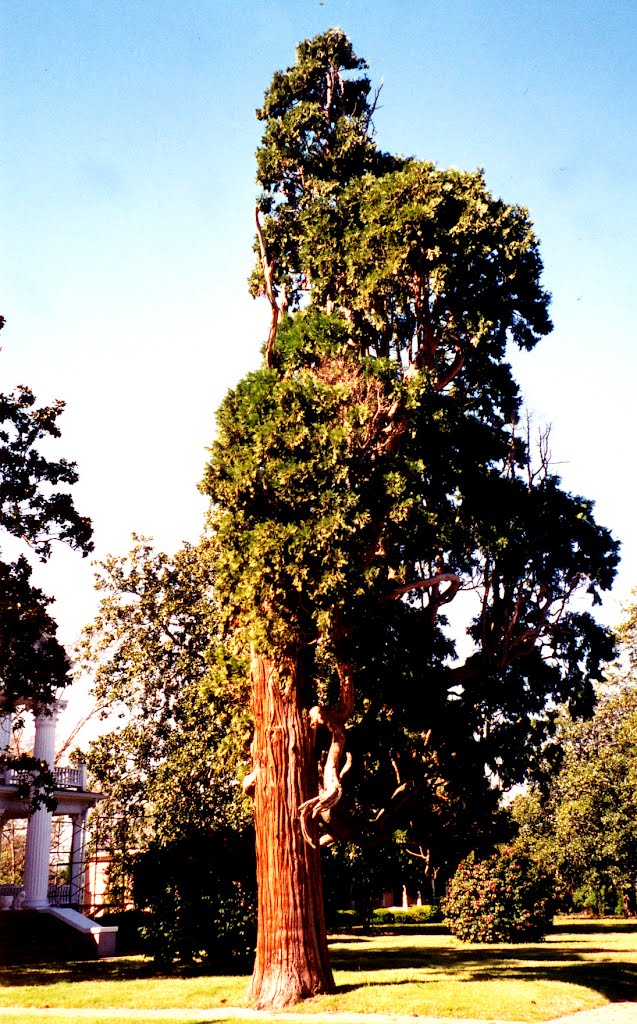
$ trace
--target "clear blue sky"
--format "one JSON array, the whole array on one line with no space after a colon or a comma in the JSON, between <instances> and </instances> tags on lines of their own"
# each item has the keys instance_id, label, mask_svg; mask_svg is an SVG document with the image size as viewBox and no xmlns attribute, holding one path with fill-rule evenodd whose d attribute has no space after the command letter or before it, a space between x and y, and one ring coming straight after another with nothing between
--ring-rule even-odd
<instances>
[{"instance_id":1,"label":"clear blue sky","mask_svg":"<svg viewBox=\"0 0 637 1024\"><path fill-rule=\"evenodd\" d=\"M214 412L227 388L258 362L268 311L247 297L246 282L252 263L254 152L261 128L253 115L274 70L293 63L295 42L337 24L348 33L383 89L375 126L381 147L468 169L483 166L493 192L529 207L542 243L546 286L553 294L554 333L536 352L516 360L518 375L537 420L553 422L553 453L567 487L596 500L598 516L623 542L624 564L616 594L623 598L637 581L633 453L636 363L634 301L636 287L637 7L626 2L496 1L410 2L158 0L4 0L1 27L2 163L2 310L7 318L0 364L2 390L29 383L41 400L66 399L58 452L80 463L77 505L94 520L97 555L127 551L131 530L152 535L168 550L198 535L204 504L196 489L214 431ZM89 565L70 553L59 555L37 578L54 595L63 638L70 642L95 608ZM611 601L603 612L610 622L619 614Z\"/></svg>"}]
</instances>

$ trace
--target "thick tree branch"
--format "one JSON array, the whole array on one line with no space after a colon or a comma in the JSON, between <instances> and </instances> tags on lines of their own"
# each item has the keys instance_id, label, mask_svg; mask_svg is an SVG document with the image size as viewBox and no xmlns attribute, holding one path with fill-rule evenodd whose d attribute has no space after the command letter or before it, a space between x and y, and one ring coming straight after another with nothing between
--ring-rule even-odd
<instances>
[{"instance_id":1,"label":"thick tree branch","mask_svg":"<svg viewBox=\"0 0 637 1024\"><path fill-rule=\"evenodd\" d=\"M447 582L448 586L442 592L438 591L435 601L437 607L452 600L460 588L461 580L457 574L451 573L440 573L426 579L414 580L393 588L390 592L383 597L382 601L393 601L399 599L411 591L435 588L439 588L440 584Z\"/></svg>"},{"instance_id":2,"label":"thick tree branch","mask_svg":"<svg viewBox=\"0 0 637 1024\"><path fill-rule=\"evenodd\" d=\"M460 371L464 365L465 359L465 355L463 349L458 345L456 345L456 355L453 362L444 376L438 379L433 390L439 392L445 388L455 377Z\"/></svg>"},{"instance_id":3,"label":"thick tree branch","mask_svg":"<svg viewBox=\"0 0 637 1024\"><path fill-rule=\"evenodd\" d=\"M394 831L397 818L418 795L420 789L411 781L406 781L394 790L386 806L379 811L373 821L364 826L360 826L350 820L345 820L339 813L331 814L327 820L323 817L322 824L325 832L319 841L321 845L326 845L333 840L342 840L352 842L364 850L382 845ZM325 839L325 834L330 839Z\"/></svg>"},{"instance_id":4,"label":"thick tree branch","mask_svg":"<svg viewBox=\"0 0 637 1024\"><path fill-rule=\"evenodd\" d=\"M301 826L305 840L311 845L315 845L308 827L309 819L315 819L319 816L325 821L329 820L330 811L342 798L342 778L351 766L351 755L345 751L346 742L345 723L354 710L354 687L351 664L343 662L338 664L340 687L338 704L334 708L316 706L310 710L311 723L315 729L320 725L327 727L331 733L331 741L322 775L322 783L319 789L319 795L303 803L300 808Z\"/></svg>"}]
</instances>

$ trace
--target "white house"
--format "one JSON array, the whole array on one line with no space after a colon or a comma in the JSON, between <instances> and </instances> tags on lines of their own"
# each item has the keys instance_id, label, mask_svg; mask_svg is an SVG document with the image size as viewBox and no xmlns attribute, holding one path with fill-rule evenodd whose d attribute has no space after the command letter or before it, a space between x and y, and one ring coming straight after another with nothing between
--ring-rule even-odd
<instances>
[{"instance_id":1,"label":"white house","mask_svg":"<svg viewBox=\"0 0 637 1024\"><path fill-rule=\"evenodd\" d=\"M53 812L42 806L32 812L29 799L18 795L18 786L23 780L15 770L9 770L0 775L0 824L11 818L28 818L23 889L0 885L0 909L7 912L36 911L54 915L81 932L90 933L95 941L98 956L109 956L114 952L116 928L100 926L77 910L83 904L86 828L87 813L100 799L100 795L87 790L85 765L75 768L55 766L55 736L57 719L65 704L59 701L35 718L34 756L47 763L54 775L56 808ZM53 816L65 816L70 819L72 831L71 840L69 883L64 906L58 906L59 898L51 902L49 894L49 872ZM11 718L0 719L0 753L7 750L11 736Z\"/></svg>"}]
</instances>

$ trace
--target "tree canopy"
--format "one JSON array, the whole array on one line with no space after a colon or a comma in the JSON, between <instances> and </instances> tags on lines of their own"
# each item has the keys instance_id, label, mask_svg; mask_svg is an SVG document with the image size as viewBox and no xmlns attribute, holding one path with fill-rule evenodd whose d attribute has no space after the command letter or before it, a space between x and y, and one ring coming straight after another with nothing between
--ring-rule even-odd
<instances>
[{"instance_id":1,"label":"tree canopy","mask_svg":"<svg viewBox=\"0 0 637 1024\"><path fill-rule=\"evenodd\" d=\"M33 393L25 386L10 393L0 393L0 529L6 550L8 538L14 538L13 550L22 546L25 551L12 561L0 550L0 714L10 714L19 706L30 704L36 708L48 705L58 688L69 683L69 663L65 652L56 637L57 626L48 610L52 600L31 583L32 570L27 552L44 562L48 559L56 542L64 543L86 555L92 550L90 520L78 514L68 489L78 480L77 466L63 458L56 461L42 451L48 440L61 436L58 421L65 404L58 400L51 405L38 407Z\"/></svg>"},{"instance_id":2,"label":"tree canopy","mask_svg":"<svg viewBox=\"0 0 637 1024\"><path fill-rule=\"evenodd\" d=\"M171 556L157 550L148 539L134 536L132 549L124 556L110 556L98 566L96 586L101 595L97 616L84 630L77 651L78 669L92 676L94 695L103 723L99 736L75 756L88 764L92 782L105 794L91 819L94 841L109 852L109 898L116 906L131 902L142 909L147 949L161 962L176 960L186 963L205 957L244 957L251 949L253 863L250 854L249 814L238 778L246 773L249 722L241 687L241 676L219 643L210 544L205 536L198 545L186 544Z\"/></svg>"},{"instance_id":3,"label":"tree canopy","mask_svg":"<svg viewBox=\"0 0 637 1024\"><path fill-rule=\"evenodd\" d=\"M618 630L621 658L607 673L594 714L587 720L574 722L563 716L558 720L561 760L559 770L552 772L527 793L517 798L514 804L514 814L520 830L518 844L540 858L557 872L565 891L575 906L590 909L598 913L621 911L634 916L637 912L637 688L634 675L637 608L633 599L625 620Z\"/></svg>"}]
</instances>

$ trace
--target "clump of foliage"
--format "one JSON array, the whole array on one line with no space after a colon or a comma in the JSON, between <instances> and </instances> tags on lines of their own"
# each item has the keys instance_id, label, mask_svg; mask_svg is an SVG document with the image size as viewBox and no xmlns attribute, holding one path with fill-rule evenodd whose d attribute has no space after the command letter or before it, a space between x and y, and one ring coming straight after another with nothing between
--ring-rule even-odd
<instances>
[{"instance_id":1,"label":"clump of foliage","mask_svg":"<svg viewBox=\"0 0 637 1024\"><path fill-rule=\"evenodd\" d=\"M70 683L70 662L64 648L57 638L57 623L48 611L53 599L32 583L32 560L47 562L56 543L63 543L85 556L93 549L91 521L79 514L67 489L78 481L77 465L64 458L56 460L48 456L51 441L60 437L59 417L65 405L59 400L41 407L29 387L19 386L12 392L0 392L0 717L12 716L26 707L38 712L50 706L58 690ZM16 756L0 748L0 776L7 767L23 774L24 781L17 794L30 800L33 809L42 804L53 808L53 778L45 762L26 754ZM0 331L6 320L0 315Z\"/></svg>"},{"instance_id":2,"label":"clump of foliage","mask_svg":"<svg viewBox=\"0 0 637 1024\"><path fill-rule=\"evenodd\" d=\"M249 830L227 830L211 831L198 837L192 836L166 844L160 841L152 842L147 851L137 858L133 891L136 906L143 912L141 934L146 949L160 966L176 962L184 966L213 963L216 971L245 970L250 967L256 941L256 887L254 863L254 840Z\"/></svg>"},{"instance_id":3,"label":"clump of foliage","mask_svg":"<svg viewBox=\"0 0 637 1024\"><path fill-rule=\"evenodd\" d=\"M589 911L596 915L619 912L629 916L637 915L637 702L637 685L629 678L618 678L603 689L594 715L586 722L572 722L565 715L559 726L564 758L560 770L548 781L544 792L539 786L515 800L513 812L519 827L518 847L555 869L571 908ZM620 638L626 636L626 628L622 627Z\"/></svg>"},{"instance_id":4,"label":"clump of foliage","mask_svg":"<svg viewBox=\"0 0 637 1024\"><path fill-rule=\"evenodd\" d=\"M49 704L58 688L69 683L69 661L56 636L57 626L48 609L53 600L31 583L32 571L29 559L34 556L42 562L47 561L56 542L64 543L86 556L92 549L90 521L78 513L67 489L79 479L76 464L63 458L56 461L43 454L42 448L48 449L51 440L60 437L59 418L64 408L63 401L39 407L29 387L22 386L10 393L0 394L0 714L10 714L28 702L37 710ZM18 553L14 561L7 558L7 550ZM0 331L6 322L0 315Z\"/></svg>"},{"instance_id":5,"label":"clump of foliage","mask_svg":"<svg viewBox=\"0 0 637 1024\"><path fill-rule=\"evenodd\" d=\"M551 876L530 858L516 854L509 848L481 862L472 854L460 864L449 886L448 894L443 901L443 911L453 935L463 941L483 943L537 941L543 938L551 923L553 911L553 885Z\"/></svg>"},{"instance_id":6,"label":"clump of foliage","mask_svg":"<svg viewBox=\"0 0 637 1024\"><path fill-rule=\"evenodd\" d=\"M93 833L110 856L109 897L114 908L132 903L143 912L143 939L157 962L188 964L214 959L227 965L242 963L254 946L254 844L247 803L238 780L246 770L248 728L235 666L218 641L209 541L186 545L172 556L156 551L149 540L137 537L128 555L107 558L98 568L97 586L102 595L98 615L85 630L77 653L80 667L93 675L95 694L106 724L103 733L79 756L88 763L93 783L105 794L93 818Z\"/></svg>"},{"instance_id":7,"label":"clump of foliage","mask_svg":"<svg viewBox=\"0 0 637 1024\"><path fill-rule=\"evenodd\" d=\"M432 904L423 904L399 909L379 908L374 911L373 918L373 924L379 926L402 925L414 925L436 923L442 921L443 917L439 907Z\"/></svg>"}]
</instances>

